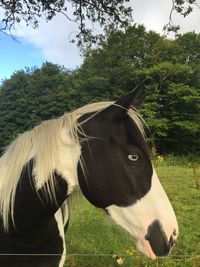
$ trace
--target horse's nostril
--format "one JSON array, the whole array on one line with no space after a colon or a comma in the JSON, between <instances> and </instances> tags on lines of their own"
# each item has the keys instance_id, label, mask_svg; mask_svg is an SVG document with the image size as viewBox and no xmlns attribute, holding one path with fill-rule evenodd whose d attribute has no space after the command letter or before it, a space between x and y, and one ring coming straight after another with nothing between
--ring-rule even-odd
<instances>
[{"instance_id":1,"label":"horse's nostril","mask_svg":"<svg viewBox=\"0 0 200 267\"><path fill-rule=\"evenodd\" d=\"M145 239L149 241L150 239L150 237L147 233L145 236Z\"/></svg>"},{"instance_id":2,"label":"horse's nostril","mask_svg":"<svg viewBox=\"0 0 200 267\"><path fill-rule=\"evenodd\" d=\"M173 235L173 234L170 236L169 243L170 248L172 248L176 242L176 240L174 240Z\"/></svg>"},{"instance_id":3,"label":"horse's nostril","mask_svg":"<svg viewBox=\"0 0 200 267\"><path fill-rule=\"evenodd\" d=\"M110 215L108 209L106 207L104 210L107 216L108 215L109 216Z\"/></svg>"},{"instance_id":4,"label":"horse's nostril","mask_svg":"<svg viewBox=\"0 0 200 267\"><path fill-rule=\"evenodd\" d=\"M172 234L172 235L176 236L177 234L176 230L175 228Z\"/></svg>"}]
</instances>

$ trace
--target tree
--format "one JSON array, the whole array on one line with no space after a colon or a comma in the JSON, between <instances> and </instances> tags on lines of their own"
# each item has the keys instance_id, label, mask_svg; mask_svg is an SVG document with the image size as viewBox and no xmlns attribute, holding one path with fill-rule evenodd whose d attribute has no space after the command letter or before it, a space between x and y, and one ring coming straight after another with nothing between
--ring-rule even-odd
<instances>
[{"instance_id":1,"label":"tree","mask_svg":"<svg viewBox=\"0 0 200 267\"><path fill-rule=\"evenodd\" d=\"M9 80L5 80L1 86L0 93L0 148L2 148L10 143L12 139L16 137L18 134L30 129L42 121L60 116L66 111L73 109L78 105L76 102L76 96L73 89L71 87L71 72L68 71L59 66L48 63L46 63L39 69L35 68L31 70L23 71L19 71L13 74Z\"/></svg>"},{"instance_id":2,"label":"tree","mask_svg":"<svg viewBox=\"0 0 200 267\"><path fill-rule=\"evenodd\" d=\"M189 32L183 35L178 35L176 41L176 42L179 47L179 52L180 56L182 56L181 60L183 64L191 65L194 66L200 64L200 34L196 34L195 32Z\"/></svg>"},{"instance_id":3,"label":"tree","mask_svg":"<svg viewBox=\"0 0 200 267\"><path fill-rule=\"evenodd\" d=\"M151 138L156 145L158 152L165 154L168 153L184 154L193 153L200 153L200 119L199 115L200 111L200 89L191 85L195 73L191 67L180 63L173 64L168 62L164 62L156 65L146 71L146 74L152 82L147 87L146 95L147 94L145 102L142 107L141 111L151 131Z\"/></svg>"},{"instance_id":4,"label":"tree","mask_svg":"<svg viewBox=\"0 0 200 267\"><path fill-rule=\"evenodd\" d=\"M28 83L28 75L23 71L18 71L17 75L13 75L10 80L5 81L0 92L0 144L1 148L7 145L13 138L18 131L18 127L23 127L23 118L25 115L26 111L24 107L26 106L26 100L22 101L22 93L25 89Z\"/></svg>"},{"instance_id":5,"label":"tree","mask_svg":"<svg viewBox=\"0 0 200 267\"><path fill-rule=\"evenodd\" d=\"M166 152L171 151L175 151L180 154L188 153L200 153L200 119L199 115L200 111L200 91L193 87L183 84L170 83L167 94L168 94L168 103L167 105L168 109L166 115L169 122L168 126L168 130L167 137L163 141L165 142Z\"/></svg>"}]
</instances>

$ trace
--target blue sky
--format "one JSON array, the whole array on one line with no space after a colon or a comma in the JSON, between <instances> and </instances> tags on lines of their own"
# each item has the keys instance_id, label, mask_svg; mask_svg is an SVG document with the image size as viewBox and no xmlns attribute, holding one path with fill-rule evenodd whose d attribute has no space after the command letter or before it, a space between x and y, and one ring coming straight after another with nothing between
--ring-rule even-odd
<instances>
[{"instance_id":1,"label":"blue sky","mask_svg":"<svg viewBox=\"0 0 200 267\"><path fill-rule=\"evenodd\" d=\"M53 63L62 65L69 69L73 69L79 66L83 60L78 49L75 44L70 43L70 40L74 38L77 31L77 24L68 20L62 15L58 15L50 22L46 24L46 21L41 19L39 29L33 29L22 24L15 27L15 29L12 33L16 36L17 42L7 35L0 33L0 82L5 78L9 78L13 72L28 67L41 66L43 62L48 61ZM162 34L163 25L168 22L172 2L169 0L162 1L158 0L130 0L130 3L134 11L133 14L134 22L144 24L148 31L151 29ZM174 22L180 24L182 32L193 31L200 32L200 10L195 10L190 16L184 19L176 14L174 17ZM0 8L0 22L3 15L3 10ZM98 32L98 27L94 26L94 31Z\"/></svg>"},{"instance_id":2,"label":"blue sky","mask_svg":"<svg viewBox=\"0 0 200 267\"><path fill-rule=\"evenodd\" d=\"M19 38L15 39L14 41L11 37L1 33L0 38L0 81L5 78L9 78L12 73L18 70L23 69L27 66L36 66L40 67L42 64L44 60L40 49L35 46L34 44L26 43L23 39Z\"/></svg>"}]
</instances>

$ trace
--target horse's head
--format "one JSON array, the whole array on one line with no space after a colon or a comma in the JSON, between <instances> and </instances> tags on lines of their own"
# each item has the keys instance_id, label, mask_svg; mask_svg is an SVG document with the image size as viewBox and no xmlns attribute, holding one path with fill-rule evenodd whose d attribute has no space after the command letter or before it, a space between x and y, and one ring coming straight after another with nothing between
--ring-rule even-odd
<instances>
[{"instance_id":1,"label":"horse's head","mask_svg":"<svg viewBox=\"0 0 200 267\"><path fill-rule=\"evenodd\" d=\"M105 209L107 214L118 224L124 228L136 238L138 249L153 260L157 256L164 256L168 254L176 239L178 234L178 227L176 218L172 207L159 181L150 159L146 142L139 125L137 116L133 109L138 107L141 101L138 88L109 107L96 114L86 114L79 118L79 122L81 126L81 130L87 137L82 142L82 163L78 168L78 176L81 189L86 198L95 206Z\"/></svg>"}]
</instances>

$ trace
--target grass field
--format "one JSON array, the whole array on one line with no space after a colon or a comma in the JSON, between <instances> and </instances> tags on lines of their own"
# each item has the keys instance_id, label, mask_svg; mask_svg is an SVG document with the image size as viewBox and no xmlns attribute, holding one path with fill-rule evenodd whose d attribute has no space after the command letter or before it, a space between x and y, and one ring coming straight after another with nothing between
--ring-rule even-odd
<instances>
[{"instance_id":1,"label":"grass field","mask_svg":"<svg viewBox=\"0 0 200 267\"><path fill-rule=\"evenodd\" d=\"M194 177L193 169L183 166L168 166L161 164L156 167L159 177L172 203L176 213L179 224L180 232L177 244L172 253L169 257L159 259L155 261L151 261L136 252L135 251L134 241L132 237L119 227L114 224L101 210L92 207L83 197L75 203L72 210L72 214L68 231L66 237L67 253L72 254L93 254L91 255L68 255L66 262L65 267L111 267L116 266L137 267L142 266L161 267L200 267L200 190L196 189L196 178L200 177L200 173L197 172ZM118 255L118 257L114 257L111 255ZM105 254L103 255L94 255L96 254Z\"/></svg>"}]
</instances>

